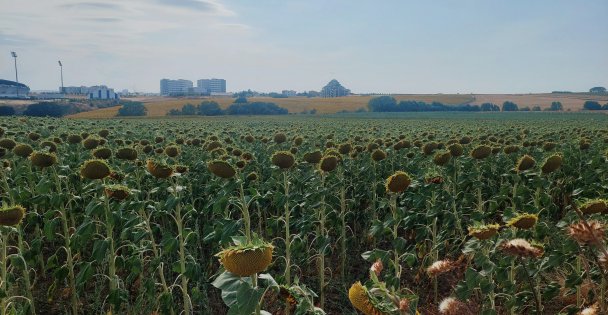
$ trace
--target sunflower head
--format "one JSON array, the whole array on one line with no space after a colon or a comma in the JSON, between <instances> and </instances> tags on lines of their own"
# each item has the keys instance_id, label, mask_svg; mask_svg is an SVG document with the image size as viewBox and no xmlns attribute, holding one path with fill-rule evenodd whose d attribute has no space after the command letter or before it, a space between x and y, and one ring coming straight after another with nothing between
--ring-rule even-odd
<instances>
[{"instance_id":1,"label":"sunflower head","mask_svg":"<svg viewBox=\"0 0 608 315\"><path fill-rule=\"evenodd\" d=\"M349 143L343 143L339 145L338 149L339 153L345 155L350 153L352 149L352 145Z\"/></svg>"},{"instance_id":2,"label":"sunflower head","mask_svg":"<svg viewBox=\"0 0 608 315\"><path fill-rule=\"evenodd\" d=\"M383 160L387 157L387 154L385 152L380 149L376 149L372 152L371 157L374 162L379 162Z\"/></svg>"},{"instance_id":3,"label":"sunflower head","mask_svg":"<svg viewBox=\"0 0 608 315\"><path fill-rule=\"evenodd\" d=\"M489 224L485 225L482 225L469 227L468 231L469 231L468 235L476 238L480 240L485 240L490 238L496 235L497 234L500 227L498 224Z\"/></svg>"},{"instance_id":4,"label":"sunflower head","mask_svg":"<svg viewBox=\"0 0 608 315\"><path fill-rule=\"evenodd\" d=\"M67 136L67 142L70 144L77 144L82 142L82 138L81 136L76 134L72 134Z\"/></svg>"},{"instance_id":5,"label":"sunflower head","mask_svg":"<svg viewBox=\"0 0 608 315\"><path fill-rule=\"evenodd\" d=\"M216 255L226 270L240 277L247 277L257 273L265 271L272 262L272 256L274 247L268 243L260 243L262 244L235 246L225 249Z\"/></svg>"},{"instance_id":6,"label":"sunflower head","mask_svg":"<svg viewBox=\"0 0 608 315\"><path fill-rule=\"evenodd\" d=\"M31 146L27 144L17 144L12 150L14 154L20 157L25 158L29 157L33 152L33 150Z\"/></svg>"},{"instance_id":7,"label":"sunflower head","mask_svg":"<svg viewBox=\"0 0 608 315\"><path fill-rule=\"evenodd\" d=\"M409 175L405 172L401 171L398 171L392 175L386 180L385 186L387 192L394 193L400 193L404 191L408 188L411 183L411 179Z\"/></svg>"},{"instance_id":8,"label":"sunflower head","mask_svg":"<svg viewBox=\"0 0 608 315\"><path fill-rule=\"evenodd\" d=\"M522 172L530 169L534 167L536 163L535 159L532 157L528 155L523 155L518 161L516 165L516 169L518 172Z\"/></svg>"},{"instance_id":9,"label":"sunflower head","mask_svg":"<svg viewBox=\"0 0 608 315\"><path fill-rule=\"evenodd\" d=\"M355 282L350 288L348 293L349 299L352 304L355 308L361 312L366 315L380 315L389 314L377 308L376 301L370 295L366 287L365 287L359 282Z\"/></svg>"},{"instance_id":10,"label":"sunflower head","mask_svg":"<svg viewBox=\"0 0 608 315\"><path fill-rule=\"evenodd\" d=\"M554 155L548 157L544 162L541 168L543 174L548 174L553 172L557 170L561 167L563 162L563 158L562 156L558 154L554 154Z\"/></svg>"},{"instance_id":11,"label":"sunflower head","mask_svg":"<svg viewBox=\"0 0 608 315\"><path fill-rule=\"evenodd\" d=\"M146 167L149 173L155 177L161 179L167 178L171 176L173 173L173 168L172 168L168 165L164 163L159 161L155 161L151 159L148 159L146 163Z\"/></svg>"},{"instance_id":12,"label":"sunflower head","mask_svg":"<svg viewBox=\"0 0 608 315\"><path fill-rule=\"evenodd\" d=\"M608 212L608 201L604 199L593 199L595 200L590 200L583 203L579 206L579 210L584 214L590 215L588 214L603 213Z\"/></svg>"},{"instance_id":13,"label":"sunflower head","mask_svg":"<svg viewBox=\"0 0 608 315\"><path fill-rule=\"evenodd\" d=\"M450 151L443 151L436 153L433 159L434 164L435 164L439 166L443 166L447 164L450 160L451 159L451 155Z\"/></svg>"},{"instance_id":14,"label":"sunflower head","mask_svg":"<svg viewBox=\"0 0 608 315\"><path fill-rule=\"evenodd\" d=\"M487 158L492 153L492 149L490 146L484 145L479 145L472 150L470 154L472 158L479 160Z\"/></svg>"},{"instance_id":15,"label":"sunflower head","mask_svg":"<svg viewBox=\"0 0 608 315\"><path fill-rule=\"evenodd\" d=\"M179 147L174 145L170 145L170 146L165 147L164 152L166 155L173 158L179 155L180 151Z\"/></svg>"},{"instance_id":16,"label":"sunflower head","mask_svg":"<svg viewBox=\"0 0 608 315\"><path fill-rule=\"evenodd\" d=\"M100 143L99 139L95 137L89 137L82 141L82 143L83 147L88 150L91 150L96 148Z\"/></svg>"},{"instance_id":17,"label":"sunflower head","mask_svg":"<svg viewBox=\"0 0 608 315\"><path fill-rule=\"evenodd\" d=\"M136 160L138 155L136 150L132 148L128 147L122 147L124 148L119 148L116 153L116 157L119 159L127 160L131 161Z\"/></svg>"},{"instance_id":18,"label":"sunflower head","mask_svg":"<svg viewBox=\"0 0 608 315\"><path fill-rule=\"evenodd\" d=\"M41 151L35 151L29 157L32 164L33 165L37 167L44 168L49 167L57 163L57 158L55 154L53 153Z\"/></svg>"},{"instance_id":19,"label":"sunflower head","mask_svg":"<svg viewBox=\"0 0 608 315\"><path fill-rule=\"evenodd\" d=\"M458 143L453 143L448 146L448 149L453 157L458 157L462 155L463 155L464 149L462 145Z\"/></svg>"},{"instance_id":20,"label":"sunflower head","mask_svg":"<svg viewBox=\"0 0 608 315\"><path fill-rule=\"evenodd\" d=\"M108 198L118 201L121 201L127 198L131 193L131 192L128 187L121 185L109 185L105 187L104 188L105 193Z\"/></svg>"},{"instance_id":21,"label":"sunflower head","mask_svg":"<svg viewBox=\"0 0 608 315\"><path fill-rule=\"evenodd\" d=\"M321 160L319 164L319 169L323 172L330 172L334 170L337 167L338 163L338 159L336 156L332 155L325 155Z\"/></svg>"},{"instance_id":22,"label":"sunflower head","mask_svg":"<svg viewBox=\"0 0 608 315\"><path fill-rule=\"evenodd\" d=\"M86 161L80 168L80 173L83 178L92 179L92 180L97 179L102 179L110 175L111 171L109 167L104 160L95 159Z\"/></svg>"},{"instance_id":23,"label":"sunflower head","mask_svg":"<svg viewBox=\"0 0 608 315\"><path fill-rule=\"evenodd\" d=\"M295 158L291 152L287 151L278 151L273 154L271 160L274 165L282 169L288 169L292 167L295 163Z\"/></svg>"},{"instance_id":24,"label":"sunflower head","mask_svg":"<svg viewBox=\"0 0 608 315\"><path fill-rule=\"evenodd\" d=\"M276 134L275 134L273 139L275 143L280 144L286 141L287 139L286 135L283 133L278 133Z\"/></svg>"},{"instance_id":25,"label":"sunflower head","mask_svg":"<svg viewBox=\"0 0 608 315\"><path fill-rule=\"evenodd\" d=\"M21 222L25 215L25 208L19 205L12 206L3 206L0 210L0 226L13 226L17 225Z\"/></svg>"},{"instance_id":26,"label":"sunflower head","mask_svg":"<svg viewBox=\"0 0 608 315\"><path fill-rule=\"evenodd\" d=\"M601 245L603 239L605 234L605 228L601 222L597 221L593 220L593 221L575 223L570 225L568 228L568 235L578 242L582 244L597 245Z\"/></svg>"},{"instance_id":27,"label":"sunflower head","mask_svg":"<svg viewBox=\"0 0 608 315\"><path fill-rule=\"evenodd\" d=\"M222 160L216 160L209 162L207 165L208 170L215 175L222 178L227 179L234 177L236 173L236 169L231 165L227 162Z\"/></svg>"},{"instance_id":28,"label":"sunflower head","mask_svg":"<svg viewBox=\"0 0 608 315\"><path fill-rule=\"evenodd\" d=\"M544 251L540 246L531 244L527 241L523 239L514 239L505 241L499 246L506 254L517 257L528 258L538 258L543 255Z\"/></svg>"},{"instance_id":29,"label":"sunflower head","mask_svg":"<svg viewBox=\"0 0 608 315\"><path fill-rule=\"evenodd\" d=\"M535 214L524 213L516 216L507 222L506 225L509 226L515 227L521 229L529 229L533 228L536 224L538 220L538 216Z\"/></svg>"},{"instance_id":30,"label":"sunflower head","mask_svg":"<svg viewBox=\"0 0 608 315\"><path fill-rule=\"evenodd\" d=\"M8 150L12 150L17 144L14 140L6 138L2 139L0 139L0 147L1 147Z\"/></svg>"}]
</instances>

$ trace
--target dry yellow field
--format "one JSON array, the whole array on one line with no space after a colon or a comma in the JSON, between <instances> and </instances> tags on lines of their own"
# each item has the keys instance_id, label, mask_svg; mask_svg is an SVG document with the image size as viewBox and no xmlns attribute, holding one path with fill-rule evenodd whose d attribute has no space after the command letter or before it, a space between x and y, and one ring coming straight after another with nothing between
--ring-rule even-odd
<instances>
[{"instance_id":1,"label":"dry yellow field","mask_svg":"<svg viewBox=\"0 0 608 315\"><path fill-rule=\"evenodd\" d=\"M422 94L402 94L393 96L399 101L404 100L412 100L429 102L440 102L446 104L480 104L489 102L500 105L505 101L513 101L521 107L538 105L544 108L549 107L552 101L560 101L566 110L580 110L585 100L595 100L603 104L608 102L608 96L602 96L583 94L548 94ZM315 109L322 114L335 113L343 110L352 111L367 107L368 102L373 96L350 96L337 98L308 98L304 97L284 98L257 97L249 98L249 102L274 102L279 106L287 109L291 113L298 113ZM195 105L205 100L212 100L218 102L223 109L227 107L235 100L231 98L177 98L155 97L129 99L143 102L148 110L148 117L163 117L172 109L180 109L184 105L189 103ZM68 117L75 118L111 118L116 116L119 107L111 107L77 114Z\"/></svg>"}]
</instances>

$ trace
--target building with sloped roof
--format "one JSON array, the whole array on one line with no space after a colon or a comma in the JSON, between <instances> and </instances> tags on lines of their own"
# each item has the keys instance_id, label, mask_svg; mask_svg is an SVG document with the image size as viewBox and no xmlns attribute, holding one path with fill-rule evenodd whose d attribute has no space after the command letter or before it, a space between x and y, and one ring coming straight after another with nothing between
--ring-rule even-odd
<instances>
[{"instance_id":1,"label":"building with sloped roof","mask_svg":"<svg viewBox=\"0 0 608 315\"><path fill-rule=\"evenodd\" d=\"M30 91L30 88L25 84L13 81L0 79L0 98L27 98Z\"/></svg>"},{"instance_id":2,"label":"building with sloped roof","mask_svg":"<svg viewBox=\"0 0 608 315\"><path fill-rule=\"evenodd\" d=\"M320 96L325 98L329 98L346 96L350 95L350 90L342 86L337 80L333 79L324 87L322 89L320 93Z\"/></svg>"}]
</instances>

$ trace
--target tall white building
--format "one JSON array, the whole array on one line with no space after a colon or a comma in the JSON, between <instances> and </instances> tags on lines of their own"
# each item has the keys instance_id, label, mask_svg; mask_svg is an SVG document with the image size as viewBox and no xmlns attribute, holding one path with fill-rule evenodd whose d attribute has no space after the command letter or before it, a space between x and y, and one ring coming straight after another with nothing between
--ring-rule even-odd
<instances>
[{"instance_id":1,"label":"tall white building","mask_svg":"<svg viewBox=\"0 0 608 315\"><path fill-rule=\"evenodd\" d=\"M193 82L189 80L179 79L178 80L162 79L160 82L160 94L162 95L187 94L192 90L193 86Z\"/></svg>"},{"instance_id":2,"label":"tall white building","mask_svg":"<svg viewBox=\"0 0 608 315\"><path fill-rule=\"evenodd\" d=\"M89 99L119 99L119 98L118 94L114 92L114 89L110 88L106 87L108 86L100 85L102 86L92 86L88 88L88 93Z\"/></svg>"},{"instance_id":3,"label":"tall white building","mask_svg":"<svg viewBox=\"0 0 608 315\"><path fill-rule=\"evenodd\" d=\"M213 78L211 79L201 79L197 81L197 88L203 93L226 93L226 80L223 79L219 79Z\"/></svg>"}]
</instances>

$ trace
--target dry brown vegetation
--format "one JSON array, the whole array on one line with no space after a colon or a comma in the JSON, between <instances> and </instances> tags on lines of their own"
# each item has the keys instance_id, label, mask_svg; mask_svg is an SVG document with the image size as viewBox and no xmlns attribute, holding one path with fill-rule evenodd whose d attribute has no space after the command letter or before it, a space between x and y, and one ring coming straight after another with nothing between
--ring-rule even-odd
<instances>
[{"instance_id":1,"label":"dry brown vegetation","mask_svg":"<svg viewBox=\"0 0 608 315\"><path fill-rule=\"evenodd\" d=\"M557 94L548 93L544 94L406 94L394 95L397 101L406 100L413 100L427 102L440 102L446 104L479 104L489 102L500 105L505 101L513 101L521 107L527 107L540 106L547 109L553 101L560 101L566 110L576 111L581 109L583 104L587 100L595 100L603 104L608 102L608 96L602 96L586 94ZM374 96L350 96L337 98L308 98L304 97L284 98L256 97L250 98L249 102L275 102L279 107L287 108L290 113L299 113L316 109L318 113L325 114L343 111L355 111L361 108L367 108L368 101ZM235 100L231 98L177 98L155 97L132 98L132 100L144 102L148 112L148 117L159 117L164 116L172 109L180 109L184 105L189 103L196 105L205 100L212 100L218 102L223 109L227 107ZM111 107L72 115L71 118L108 118L115 117L119 107Z\"/></svg>"}]
</instances>

